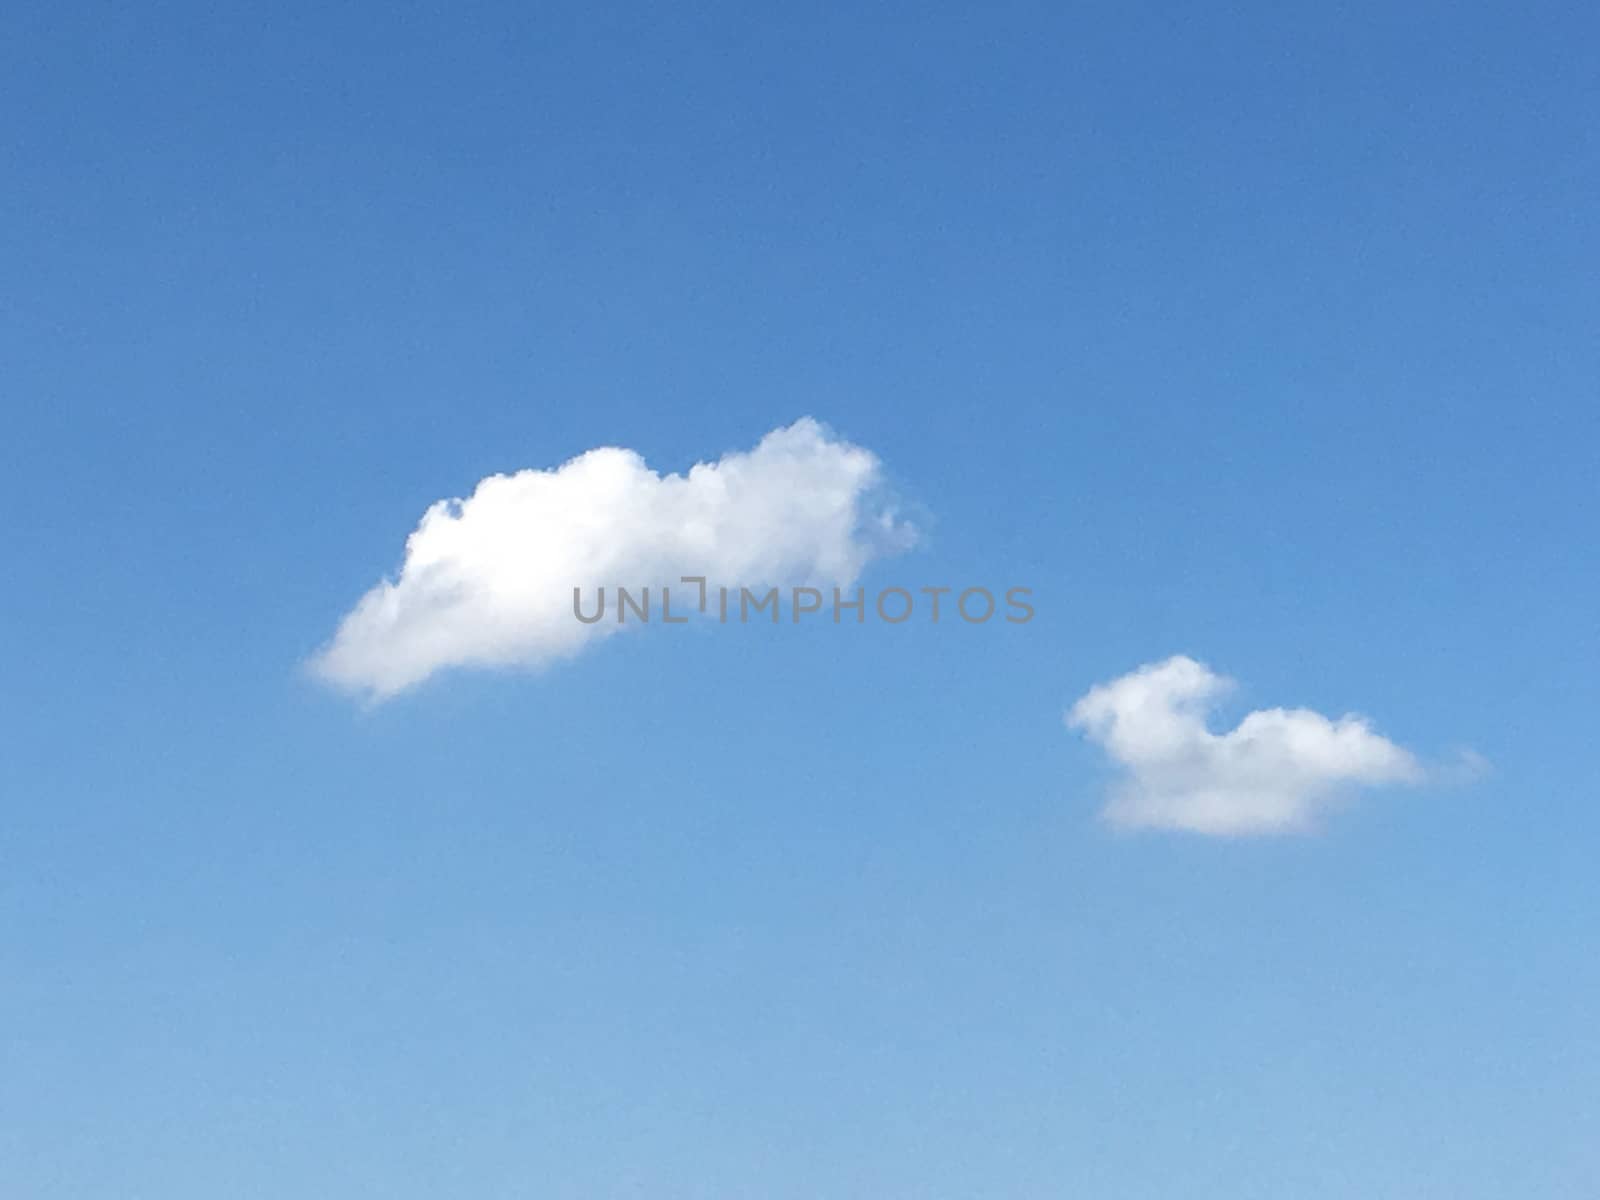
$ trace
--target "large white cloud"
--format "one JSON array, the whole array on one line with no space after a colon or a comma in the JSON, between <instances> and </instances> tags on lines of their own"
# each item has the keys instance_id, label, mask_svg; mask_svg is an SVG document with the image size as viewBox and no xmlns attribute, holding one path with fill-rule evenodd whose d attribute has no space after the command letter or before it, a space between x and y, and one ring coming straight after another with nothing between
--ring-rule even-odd
<instances>
[{"instance_id":1,"label":"large white cloud","mask_svg":"<svg viewBox=\"0 0 1600 1200\"><path fill-rule=\"evenodd\" d=\"M381 582L359 601L311 665L320 676L339 686L380 700L416 685L440 669L456 666L543 666L618 630L614 620L585 625L573 616L573 588L584 588L586 606L601 586L658 589L691 574L734 586L778 585L849 586L873 557L908 546L916 534L882 502L882 473L878 457L807 418L767 434L754 449L695 466L684 475L658 475L631 449L594 449L554 469L489 476L468 499L435 502L408 539L399 577Z\"/></svg>"},{"instance_id":2,"label":"large white cloud","mask_svg":"<svg viewBox=\"0 0 1600 1200\"><path fill-rule=\"evenodd\" d=\"M1101 746L1126 774L1114 787L1103 815L1112 823L1129 828L1164 829L1223 836L1307 831L1328 807L1355 787L1420 782L1425 772L1411 753L1376 733L1363 717L1348 715L1332 720L1309 709L1265 709L1248 713L1231 732L1212 733L1206 717L1233 683L1190 658L1177 656L1092 688L1067 714L1067 723Z\"/></svg>"}]
</instances>

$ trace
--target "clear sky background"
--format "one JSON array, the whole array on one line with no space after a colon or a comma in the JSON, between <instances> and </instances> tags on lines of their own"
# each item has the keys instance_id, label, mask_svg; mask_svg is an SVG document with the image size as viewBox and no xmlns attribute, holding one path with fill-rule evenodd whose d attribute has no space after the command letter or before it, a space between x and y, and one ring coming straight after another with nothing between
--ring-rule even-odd
<instances>
[{"instance_id":1,"label":"clear sky background","mask_svg":"<svg viewBox=\"0 0 1600 1200\"><path fill-rule=\"evenodd\" d=\"M1592 4L370 5L22 4L0 17L0 472L0 1196L34 1198L797 1197L1592 1198L1600 1189L1600 810L1596 810L1600 260L1600 20ZM553 466L595 445L632 446L663 471L718 457L808 413L872 451L929 528L920 550L870 568L867 584L1032 586L1039 616L1028 626L667 630L612 640L546 673L452 673L374 709L320 686L303 668L361 592L394 568L423 508L496 471ZM1471 746L1494 766L1485 777L1363 795L1311 836L1233 839L1117 832L1098 817L1111 771L1061 716L1091 685L1180 652L1241 680L1232 714L1278 704L1357 712L1433 763Z\"/></svg>"}]
</instances>

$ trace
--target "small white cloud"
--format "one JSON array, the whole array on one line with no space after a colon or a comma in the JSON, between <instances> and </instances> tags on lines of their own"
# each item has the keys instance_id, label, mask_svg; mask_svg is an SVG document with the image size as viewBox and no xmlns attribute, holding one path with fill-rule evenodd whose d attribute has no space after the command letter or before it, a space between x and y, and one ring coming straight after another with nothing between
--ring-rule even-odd
<instances>
[{"instance_id":1,"label":"small white cloud","mask_svg":"<svg viewBox=\"0 0 1600 1200\"><path fill-rule=\"evenodd\" d=\"M1426 773L1411 753L1373 731L1366 719L1351 714L1332 720L1309 709L1268 709L1251 712L1231 731L1216 734L1207 727L1207 716L1233 683L1200 663L1180 655L1092 688L1067 714L1067 724L1098 744L1127 774L1114 788L1103 814L1113 824L1130 828L1175 830L1223 836L1307 831L1328 807L1356 787L1420 782Z\"/></svg>"},{"instance_id":2,"label":"small white cloud","mask_svg":"<svg viewBox=\"0 0 1600 1200\"><path fill-rule=\"evenodd\" d=\"M441 669L457 666L544 666L619 630L614 620L584 625L573 614L573 588L582 588L591 612L596 588L675 586L684 575L705 576L711 584L849 586L873 557L908 547L916 533L879 501L883 478L878 458L808 418L767 434L754 449L695 466L684 475L658 475L631 449L594 449L554 469L491 476L481 481L469 499L437 501L408 538L399 577L382 581L361 599L311 665L317 674L337 686L382 700L417 684Z\"/></svg>"}]
</instances>

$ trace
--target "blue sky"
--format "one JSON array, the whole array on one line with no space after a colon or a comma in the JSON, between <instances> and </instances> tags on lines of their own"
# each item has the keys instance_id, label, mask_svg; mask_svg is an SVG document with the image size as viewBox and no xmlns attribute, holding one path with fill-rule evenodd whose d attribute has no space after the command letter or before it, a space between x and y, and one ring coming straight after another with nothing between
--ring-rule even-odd
<instances>
[{"instance_id":1,"label":"blue sky","mask_svg":"<svg viewBox=\"0 0 1600 1200\"><path fill-rule=\"evenodd\" d=\"M1600 884L1595 880L1596 480L1600 461L1596 17L1590 5L873 6L19 6L0 44L0 497L10 518L0 612L0 1195L155 1197L1590 1197L1600 1185ZM396 570L423 510L496 472L553 468L595 446L628 446L663 473L719 459L808 414L871 454L923 534L915 550L868 564L864 584L1031 586L1038 614L1028 625L649 629L538 671L446 671L376 707L323 685L306 667L362 593ZM1117 764L1062 717L1090 688L1181 653L1239 681L1213 728L1276 705L1362 715L1432 771L1421 785L1364 791L1307 833L1252 838L1119 828L1101 815ZM1448 767L1467 746L1493 765L1474 779Z\"/></svg>"}]
</instances>

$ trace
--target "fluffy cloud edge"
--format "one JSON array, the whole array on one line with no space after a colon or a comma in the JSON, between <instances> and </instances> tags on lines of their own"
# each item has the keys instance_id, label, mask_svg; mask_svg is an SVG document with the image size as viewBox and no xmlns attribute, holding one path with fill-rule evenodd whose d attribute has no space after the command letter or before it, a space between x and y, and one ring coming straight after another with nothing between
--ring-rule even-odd
<instances>
[{"instance_id":1,"label":"fluffy cloud edge","mask_svg":"<svg viewBox=\"0 0 1600 1200\"><path fill-rule=\"evenodd\" d=\"M1113 827L1135 831L1169 831L1216 837L1304 834L1318 830L1326 816L1359 791L1384 787L1413 786L1438 779L1440 772L1425 766L1414 753L1378 733L1369 719L1353 712L1333 719L1307 708L1265 708L1246 713L1232 729L1214 733L1208 722L1220 700L1235 688L1234 681L1190 657L1179 654L1094 686L1065 713L1066 725L1099 747L1119 771L1100 816ZM1487 766L1480 755L1465 750L1460 759L1478 774Z\"/></svg>"},{"instance_id":2,"label":"fluffy cloud edge","mask_svg":"<svg viewBox=\"0 0 1600 1200\"><path fill-rule=\"evenodd\" d=\"M440 671L471 667L538 670L572 657L619 631L617 625L579 623L571 610L573 588L660 586L694 574L744 585L824 584L849 587L872 561L914 546L919 530L899 515L877 454L840 437L820 421L808 416L767 433L754 447L698 463L682 473L658 474L637 451L611 446L592 449L552 468L531 468L482 478L469 496L431 504L407 539L401 567L365 593L306 665L314 677L375 704L418 686Z\"/></svg>"}]
</instances>

